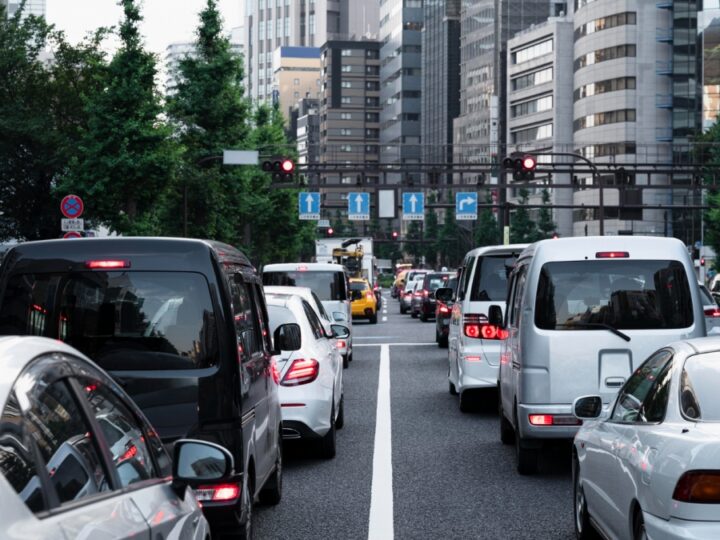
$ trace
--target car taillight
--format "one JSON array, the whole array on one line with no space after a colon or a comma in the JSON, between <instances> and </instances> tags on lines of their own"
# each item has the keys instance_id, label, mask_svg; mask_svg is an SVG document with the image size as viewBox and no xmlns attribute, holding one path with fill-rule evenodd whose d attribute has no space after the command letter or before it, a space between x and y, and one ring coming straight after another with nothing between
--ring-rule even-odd
<instances>
[{"instance_id":1,"label":"car taillight","mask_svg":"<svg viewBox=\"0 0 720 540\"><path fill-rule=\"evenodd\" d=\"M714 470L699 470L685 472L679 480L673 493L673 499L681 502L707 504L715 504L720 503L720 471Z\"/></svg>"},{"instance_id":2,"label":"car taillight","mask_svg":"<svg viewBox=\"0 0 720 540\"><path fill-rule=\"evenodd\" d=\"M272 379L276 383L274 384L279 384L280 376L280 371L279 371L277 363L274 358L271 361L271 367L270 365Z\"/></svg>"},{"instance_id":3,"label":"car taillight","mask_svg":"<svg viewBox=\"0 0 720 540\"><path fill-rule=\"evenodd\" d=\"M85 262L85 267L89 269L111 269L128 268L132 265L129 260L90 260Z\"/></svg>"},{"instance_id":4,"label":"car taillight","mask_svg":"<svg viewBox=\"0 0 720 540\"><path fill-rule=\"evenodd\" d=\"M563 426L582 425L582 421L571 415L534 414L530 414L528 417L529 423L536 426L548 426L559 425Z\"/></svg>"},{"instance_id":5,"label":"car taillight","mask_svg":"<svg viewBox=\"0 0 720 540\"><path fill-rule=\"evenodd\" d=\"M464 328L464 332L466 336L474 339L480 338L488 340L504 340L508 337L508 333L506 330L496 326L487 324L465 323Z\"/></svg>"},{"instance_id":6,"label":"car taillight","mask_svg":"<svg viewBox=\"0 0 720 540\"><path fill-rule=\"evenodd\" d=\"M704 310L705 317L709 317L716 318L720 317L720 308L711 308Z\"/></svg>"},{"instance_id":7,"label":"car taillight","mask_svg":"<svg viewBox=\"0 0 720 540\"><path fill-rule=\"evenodd\" d=\"M196 497L199 501L216 501L214 502L231 501L237 499L240 494L240 486L237 484L217 484L219 485L207 486L202 486L195 489L194 490Z\"/></svg>"},{"instance_id":8,"label":"car taillight","mask_svg":"<svg viewBox=\"0 0 720 540\"><path fill-rule=\"evenodd\" d=\"M529 415L529 420L530 424L535 425L553 425L553 415L534 414Z\"/></svg>"},{"instance_id":9,"label":"car taillight","mask_svg":"<svg viewBox=\"0 0 720 540\"><path fill-rule=\"evenodd\" d=\"M338 349L342 349L347 347L347 342L344 340L337 340L336 345L336 346Z\"/></svg>"},{"instance_id":10,"label":"car taillight","mask_svg":"<svg viewBox=\"0 0 720 540\"><path fill-rule=\"evenodd\" d=\"M601 252L596 252L596 258L629 258L629 252L617 251L605 251Z\"/></svg>"},{"instance_id":11,"label":"car taillight","mask_svg":"<svg viewBox=\"0 0 720 540\"><path fill-rule=\"evenodd\" d=\"M367 300L371 301L375 299L374 294L372 291L367 291L366 294L366 300Z\"/></svg>"},{"instance_id":12,"label":"car taillight","mask_svg":"<svg viewBox=\"0 0 720 540\"><path fill-rule=\"evenodd\" d=\"M438 312L442 314L449 314L450 312L450 310L447 305L440 303L438 305Z\"/></svg>"},{"instance_id":13,"label":"car taillight","mask_svg":"<svg viewBox=\"0 0 720 540\"><path fill-rule=\"evenodd\" d=\"M289 370L287 371L280 384L284 386L295 386L310 383L317 379L319 372L319 364L317 360L313 359L296 359L293 362Z\"/></svg>"}]
</instances>

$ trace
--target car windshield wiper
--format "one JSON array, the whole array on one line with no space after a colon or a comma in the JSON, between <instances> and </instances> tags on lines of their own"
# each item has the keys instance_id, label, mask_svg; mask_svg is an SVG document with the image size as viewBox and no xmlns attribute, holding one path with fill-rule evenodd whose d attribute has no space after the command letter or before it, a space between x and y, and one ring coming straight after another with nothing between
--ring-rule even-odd
<instances>
[{"instance_id":1,"label":"car windshield wiper","mask_svg":"<svg viewBox=\"0 0 720 540\"><path fill-rule=\"evenodd\" d=\"M604 323L575 322L577 323L557 325L556 327L567 328L571 328L575 327L580 328L592 328L605 329L613 333L626 341L631 341L631 337L614 327L608 324Z\"/></svg>"}]
</instances>

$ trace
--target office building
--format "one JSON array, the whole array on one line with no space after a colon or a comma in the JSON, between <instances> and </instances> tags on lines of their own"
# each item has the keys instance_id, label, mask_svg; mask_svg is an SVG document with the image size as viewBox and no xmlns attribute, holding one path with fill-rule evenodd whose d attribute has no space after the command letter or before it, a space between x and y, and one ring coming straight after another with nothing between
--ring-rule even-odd
<instances>
[{"instance_id":1,"label":"office building","mask_svg":"<svg viewBox=\"0 0 720 540\"><path fill-rule=\"evenodd\" d=\"M421 138L423 149L423 159L425 163L443 163L452 161L453 123L460 110L460 0L444 0L440 1L426 1L423 6L424 14L424 27L422 31L422 61Z\"/></svg>"},{"instance_id":2,"label":"office building","mask_svg":"<svg viewBox=\"0 0 720 540\"><path fill-rule=\"evenodd\" d=\"M274 51L280 47L321 47L327 40L340 39L359 39L367 35L376 36L378 24L378 0L247 0L245 7L245 30L244 39L246 66L246 82L249 96L254 99L271 100L274 91L273 82L274 72L273 59Z\"/></svg>"},{"instance_id":3,"label":"office building","mask_svg":"<svg viewBox=\"0 0 720 540\"><path fill-rule=\"evenodd\" d=\"M422 71L421 49L423 21L423 0L385 0L380 7L380 38L382 45L380 52L381 63L380 70L381 93L380 98L382 109L380 117L381 162L389 164L407 164L420 163L422 157L421 148L421 105ZM398 173L388 173L387 180L392 183L421 180L418 173L404 175Z\"/></svg>"},{"instance_id":4,"label":"office building","mask_svg":"<svg viewBox=\"0 0 720 540\"><path fill-rule=\"evenodd\" d=\"M31 15L46 17L46 6L47 0L26 0L24 10L23 17ZM0 5L4 6L9 17L15 14L22 2L21 0L0 0Z\"/></svg>"},{"instance_id":5,"label":"office building","mask_svg":"<svg viewBox=\"0 0 720 540\"><path fill-rule=\"evenodd\" d=\"M698 15L699 19L698 23L700 40L700 45L702 52L702 73L701 77L703 98L702 117L703 130L709 129L717 120L720 109L720 2L716 0L712 2L705 2L703 9Z\"/></svg>"},{"instance_id":6,"label":"office building","mask_svg":"<svg viewBox=\"0 0 720 540\"><path fill-rule=\"evenodd\" d=\"M320 137L320 117L319 98L314 98L307 96L298 101L296 110L293 115L297 117L295 135L298 154L298 164L305 165L309 163L319 163Z\"/></svg>"},{"instance_id":7,"label":"office building","mask_svg":"<svg viewBox=\"0 0 720 540\"><path fill-rule=\"evenodd\" d=\"M166 94L172 94L177 84L178 69L180 61L187 56L195 56L195 42L178 42L167 45L164 59L165 85L165 90ZM242 35L234 28L229 36L232 51L238 55L243 55L243 47L242 42L237 39Z\"/></svg>"},{"instance_id":8,"label":"office building","mask_svg":"<svg viewBox=\"0 0 720 540\"><path fill-rule=\"evenodd\" d=\"M278 47L273 54L273 102L277 101L287 121L291 116L291 111L304 96L317 97L321 88L321 72L320 49L315 47Z\"/></svg>"},{"instance_id":9,"label":"office building","mask_svg":"<svg viewBox=\"0 0 720 540\"><path fill-rule=\"evenodd\" d=\"M362 171L343 175L327 174L325 180L332 183L373 184L378 183L378 171L372 166L379 162L380 114L380 42L367 41L328 41L322 48L321 56L322 60L323 85L320 106L320 161L326 162L363 165Z\"/></svg>"},{"instance_id":10,"label":"office building","mask_svg":"<svg viewBox=\"0 0 720 540\"><path fill-rule=\"evenodd\" d=\"M507 107L505 114L507 121L507 152L552 153L560 154L572 152L573 136L573 66L573 22L571 16L564 15L560 17L551 17L544 23L518 33L508 42L507 63L508 76L507 89ZM573 230L571 209L555 209L552 216L559 236L570 236ZM572 188L549 189L551 204L568 205L572 202ZM538 174L535 180L538 187L530 190L530 204L539 204L542 200L542 185L549 179ZM571 185L572 179L570 173L552 174L552 183ZM538 156L538 161L570 162L568 156ZM508 201L517 202L517 190L509 190ZM505 179L512 179L509 173Z\"/></svg>"}]
</instances>

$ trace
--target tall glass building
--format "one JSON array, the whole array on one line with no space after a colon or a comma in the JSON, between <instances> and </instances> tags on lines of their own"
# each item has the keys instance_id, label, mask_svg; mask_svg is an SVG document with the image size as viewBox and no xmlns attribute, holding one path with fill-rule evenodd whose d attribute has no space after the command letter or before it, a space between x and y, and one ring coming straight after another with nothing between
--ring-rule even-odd
<instances>
[{"instance_id":1,"label":"tall glass building","mask_svg":"<svg viewBox=\"0 0 720 540\"><path fill-rule=\"evenodd\" d=\"M31 15L42 16L46 16L46 0L26 0L24 11L24 16ZM0 5L4 5L7 11L7 16L13 16L21 4L21 0L0 0Z\"/></svg>"}]
</instances>

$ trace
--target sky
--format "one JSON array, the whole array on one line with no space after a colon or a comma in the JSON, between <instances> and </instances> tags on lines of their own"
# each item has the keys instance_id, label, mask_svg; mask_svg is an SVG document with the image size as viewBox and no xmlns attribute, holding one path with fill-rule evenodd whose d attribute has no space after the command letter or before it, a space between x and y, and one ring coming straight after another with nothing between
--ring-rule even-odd
<instances>
[{"instance_id":1,"label":"sky","mask_svg":"<svg viewBox=\"0 0 720 540\"><path fill-rule=\"evenodd\" d=\"M141 29L145 38L145 45L148 50L162 55L168 44L180 41L192 41L199 19L198 14L206 4L206 0L140 0L141 10L144 19ZM47 20L65 33L67 38L71 43L76 43L99 26L118 26L123 11L117 4L117 0L47 0ZM242 24L242 8L245 0L218 0L226 31ZM110 43L108 48L112 49L114 45Z\"/></svg>"}]
</instances>

